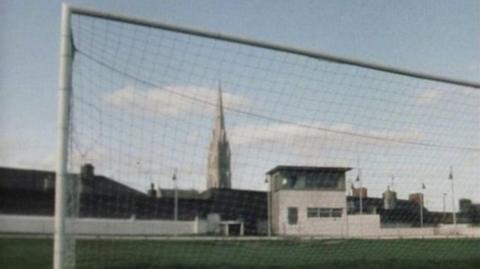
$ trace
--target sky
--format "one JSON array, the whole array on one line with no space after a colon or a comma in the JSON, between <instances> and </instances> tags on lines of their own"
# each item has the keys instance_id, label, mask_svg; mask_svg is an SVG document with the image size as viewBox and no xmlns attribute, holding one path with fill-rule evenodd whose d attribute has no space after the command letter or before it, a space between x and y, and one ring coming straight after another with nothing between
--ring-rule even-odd
<instances>
[{"instance_id":1,"label":"sky","mask_svg":"<svg viewBox=\"0 0 480 269\"><path fill-rule=\"evenodd\" d=\"M393 103L374 100L390 100L401 89L400 84L391 83L391 95L368 86L372 98L362 106L366 94L355 98L343 87L330 87L337 92L314 95L314 83L300 81L301 72L288 66L289 62L352 75L352 71L295 59L286 59L272 83L243 81L233 75L212 73L204 74L204 81L181 77L183 85L153 78L153 86L135 82L105 86L103 101L113 106L109 112L114 113L115 105L128 109L122 97L136 95L147 108L150 101L164 98L159 89L190 94L206 100L211 98L217 83L209 83L220 77L229 106L277 118L279 104L284 106L283 115L292 124L257 120L227 112L227 130L231 136L235 171L256 179L237 176L237 187L256 189L258 179L266 168L279 162L307 162L313 158L318 165L325 158L307 151L318 146L331 155L326 163L363 166L371 168L371 177L382 177L381 182L370 182L374 194L379 195L394 173L397 185L402 185L402 171L407 177L416 171L430 176L428 184L434 185L440 175L432 171L439 166L448 168L452 160L462 160L455 164L466 169L464 189L459 188L459 195L470 197L478 187L472 176L479 161L478 154L444 153L419 149L368 144L371 154L358 154L365 151L353 141L323 133L320 140L299 125L419 141L432 140L438 144L472 145L478 148L478 136L471 135L479 128L464 126L478 117L478 94L468 97L458 94L458 90L445 86L440 91L428 83ZM66 1L70 4L197 28L306 49L433 74L478 82L480 71L480 2L473 1L296 1L294 6L290 1ZM16 1L0 0L0 11L0 166L52 169L55 158L59 39L61 1ZM185 127L177 121L173 132L165 134L157 141L168 148L167 155L181 154L177 158L194 167L199 166L206 153L202 152L208 142L209 105L189 111L190 105L172 99L171 107L164 115L193 115L183 120ZM328 106L325 110L307 102L310 95L329 104L354 105L339 119L333 116L338 111ZM448 183L431 189L431 203L438 207L443 192L448 192ZM272 72L232 69L230 74L245 74L256 81ZM143 128L153 128L169 122L165 117L152 116L143 111L142 117L156 123ZM404 180L401 197L414 190L420 179ZM299 87L298 95L282 88L275 92L269 88L283 84ZM278 136L301 142L286 143L278 149ZM149 182L125 180L141 190ZM325 113L321 120L314 115L305 116L308 109ZM192 145L195 150L180 150L174 142ZM185 187L200 187L202 181L193 178ZM458 112L459 106L467 116L457 118L447 113ZM278 153L307 157L293 159L277 157ZM250 58L236 55L231 61L248 62ZM302 108L288 107L288 101L305 104ZM158 181L168 187L167 171ZM396 155L382 161L378 152ZM176 135L180 129L196 135ZM276 61L283 58L279 55L266 55ZM94 67L85 57L83 62L85 67ZM403 125L400 117L388 118L400 114L407 120ZM149 158L164 156L159 153L150 153ZM431 120L430 114L438 116L438 122ZM111 74L104 70L98 69L98 74ZM151 74L156 66L148 65L149 70ZM106 55L104 61L118 55ZM199 60L197 69L206 64ZM87 29L80 34L89 37ZM313 72L308 77L316 78L317 73ZM410 126L412 122L426 127ZM167 164L168 170L178 164ZM190 161L186 159L187 154L194 156ZM415 101L410 110L408 101ZM287 73L295 74L289 81ZM381 125L387 121L389 129ZM341 145L350 147L349 153ZM87 42L84 51L89 54ZM404 158L413 153L416 157ZM357 83L354 78L347 82Z\"/></svg>"}]
</instances>

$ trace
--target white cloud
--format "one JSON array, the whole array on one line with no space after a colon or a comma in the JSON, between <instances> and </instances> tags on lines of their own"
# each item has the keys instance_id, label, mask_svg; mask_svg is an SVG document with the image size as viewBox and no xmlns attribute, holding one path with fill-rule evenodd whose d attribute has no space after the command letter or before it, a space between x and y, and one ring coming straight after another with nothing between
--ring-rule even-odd
<instances>
[{"instance_id":1,"label":"white cloud","mask_svg":"<svg viewBox=\"0 0 480 269\"><path fill-rule=\"evenodd\" d=\"M51 148L39 144L39 142L32 138L20 135L16 137L8 136L0 136L0 166L23 167L28 169L32 169L53 170L55 163L55 154L53 153Z\"/></svg>"},{"instance_id":2,"label":"white cloud","mask_svg":"<svg viewBox=\"0 0 480 269\"><path fill-rule=\"evenodd\" d=\"M138 89L131 86L127 86L104 96L103 99L106 103L121 109L127 109L131 112L148 115L163 116L177 116L184 113L188 113L203 114L207 113L211 114L217 101L217 89L193 86L168 86L161 88ZM251 102L246 97L226 92L223 92L223 96L224 106L236 109L249 106Z\"/></svg>"},{"instance_id":3,"label":"white cloud","mask_svg":"<svg viewBox=\"0 0 480 269\"><path fill-rule=\"evenodd\" d=\"M419 141L423 136L419 131L415 130L396 131L388 130L363 130L355 127L349 124L326 124L320 123L312 124L302 123L298 124L282 123L274 123L269 125L249 125L237 126L230 131L232 144L244 145L267 142L286 144L296 144L304 146L310 145L314 142L326 143L330 144L336 141L345 144L349 146L357 140L365 139L365 136L380 138L378 141L385 143L400 141ZM376 139L368 139L374 141ZM360 136L355 136L356 133Z\"/></svg>"},{"instance_id":4,"label":"white cloud","mask_svg":"<svg viewBox=\"0 0 480 269\"><path fill-rule=\"evenodd\" d=\"M416 104L419 105L429 105L434 103L440 99L442 94L441 93L439 90L433 89L426 89L428 90L423 90L423 91L416 95L415 100Z\"/></svg>"}]
</instances>

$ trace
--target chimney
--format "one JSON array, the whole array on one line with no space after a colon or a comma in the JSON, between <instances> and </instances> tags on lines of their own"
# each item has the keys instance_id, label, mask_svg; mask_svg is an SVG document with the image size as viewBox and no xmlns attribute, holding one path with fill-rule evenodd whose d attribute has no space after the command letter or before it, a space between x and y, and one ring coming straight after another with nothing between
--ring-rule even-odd
<instances>
[{"instance_id":1,"label":"chimney","mask_svg":"<svg viewBox=\"0 0 480 269\"><path fill-rule=\"evenodd\" d=\"M151 183L150 186L150 188L148 192L148 195L153 198L156 198L156 194L157 194L154 183Z\"/></svg>"},{"instance_id":2,"label":"chimney","mask_svg":"<svg viewBox=\"0 0 480 269\"><path fill-rule=\"evenodd\" d=\"M397 199L397 195L396 192L391 190L390 187L391 186L388 186L386 191L383 194L384 205L384 209L388 210L393 209L395 208Z\"/></svg>"},{"instance_id":3,"label":"chimney","mask_svg":"<svg viewBox=\"0 0 480 269\"><path fill-rule=\"evenodd\" d=\"M409 201L413 202L420 205L423 205L423 193L413 193L409 195Z\"/></svg>"},{"instance_id":4,"label":"chimney","mask_svg":"<svg viewBox=\"0 0 480 269\"><path fill-rule=\"evenodd\" d=\"M352 191L352 196L354 197L358 197L367 198L368 196L368 191L366 187L363 187L355 188L353 186Z\"/></svg>"},{"instance_id":5,"label":"chimney","mask_svg":"<svg viewBox=\"0 0 480 269\"><path fill-rule=\"evenodd\" d=\"M81 178L84 179L93 179L95 174L94 173L94 166L92 164L88 163L81 166Z\"/></svg>"}]
</instances>

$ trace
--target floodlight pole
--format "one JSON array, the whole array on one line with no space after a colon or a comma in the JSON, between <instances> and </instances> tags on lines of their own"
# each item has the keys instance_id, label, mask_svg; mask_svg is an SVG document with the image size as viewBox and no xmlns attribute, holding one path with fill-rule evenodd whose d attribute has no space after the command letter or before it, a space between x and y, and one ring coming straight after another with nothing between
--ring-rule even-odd
<instances>
[{"instance_id":1,"label":"floodlight pole","mask_svg":"<svg viewBox=\"0 0 480 269\"><path fill-rule=\"evenodd\" d=\"M456 227L457 223L456 213L455 204L455 188L453 173L453 167L450 168L450 173L449 178L451 181L451 185L452 203L452 218L454 227Z\"/></svg>"},{"instance_id":2,"label":"floodlight pole","mask_svg":"<svg viewBox=\"0 0 480 269\"><path fill-rule=\"evenodd\" d=\"M175 235L178 235L178 233L176 229L178 228L178 189L177 174L177 170L175 167L174 171L174 175L173 173L172 179L174 187L174 222L176 227L175 228Z\"/></svg>"},{"instance_id":3,"label":"floodlight pole","mask_svg":"<svg viewBox=\"0 0 480 269\"><path fill-rule=\"evenodd\" d=\"M70 94L72 90L72 85L71 81L72 75L73 52L71 26L71 11L68 5L64 4L62 6L60 41L59 74L59 82L57 120L57 150L56 171L55 194L54 240L54 246L53 269L65 269L66 244L65 231L66 214L67 210L66 205L66 197L68 152L68 141L70 106Z\"/></svg>"},{"instance_id":4,"label":"floodlight pole","mask_svg":"<svg viewBox=\"0 0 480 269\"><path fill-rule=\"evenodd\" d=\"M359 203L360 211L360 215L363 215L363 184L361 176L361 168L359 168L359 182L360 186L359 195Z\"/></svg>"},{"instance_id":5,"label":"floodlight pole","mask_svg":"<svg viewBox=\"0 0 480 269\"><path fill-rule=\"evenodd\" d=\"M446 199L447 193L443 193L443 216L445 219L446 209Z\"/></svg>"},{"instance_id":6,"label":"floodlight pole","mask_svg":"<svg viewBox=\"0 0 480 269\"><path fill-rule=\"evenodd\" d=\"M423 214L424 208L424 194L422 191L421 195L420 206L420 225L422 229L424 226L424 218Z\"/></svg>"}]
</instances>

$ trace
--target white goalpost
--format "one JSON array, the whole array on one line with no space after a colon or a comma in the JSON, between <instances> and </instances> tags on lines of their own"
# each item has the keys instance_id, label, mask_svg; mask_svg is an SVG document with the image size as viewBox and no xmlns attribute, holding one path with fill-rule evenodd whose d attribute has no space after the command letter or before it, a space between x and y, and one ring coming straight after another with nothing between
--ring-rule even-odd
<instances>
[{"instance_id":1,"label":"white goalpost","mask_svg":"<svg viewBox=\"0 0 480 269\"><path fill-rule=\"evenodd\" d=\"M480 209L478 176L480 157L480 83L420 72L255 40L62 4L61 16L54 230L54 269L81 268L183 268L227 266L242 268L314 266L321 269L338 262L347 264L370 257L369 251L380 253L389 259L401 259L403 253L437 259L448 258L448 245L425 240L451 238L464 259L475 259L475 250L468 238L480 238ZM410 246L404 239L426 239ZM453 198L451 207L444 202L447 192ZM347 258L341 251L354 253ZM455 166L455 178L450 169Z\"/></svg>"},{"instance_id":2,"label":"white goalpost","mask_svg":"<svg viewBox=\"0 0 480 269\"><path fill-rule=\"evenodd\" d=\"M68 183L67 169L68 141L68 128L70 121L69 115L70 109L70 94L72 90L71 83L73 54L71 26L70 24L71 16L69 5L63 4L62 9L60 37L60 60L58 108L58 133L57 131L58 140L57 149L58 147L57 157L55 195L54 242L54 251L53 268L58 269L68 268L66 261L66 241L65 234L67 214L67 194L66 190Z\"/></svg>"}]
</instances>

